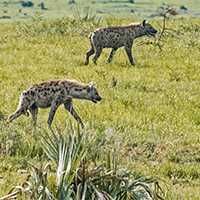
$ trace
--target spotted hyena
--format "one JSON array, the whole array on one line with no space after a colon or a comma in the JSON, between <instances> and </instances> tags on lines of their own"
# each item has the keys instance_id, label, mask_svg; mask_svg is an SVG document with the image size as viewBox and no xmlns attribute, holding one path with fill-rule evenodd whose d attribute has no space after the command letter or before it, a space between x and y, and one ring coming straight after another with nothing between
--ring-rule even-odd
<instances>
[{"instance_id":1,"label":"spotted hyena","mask_svg":"<svg viewBox=\"0 0 200 200\"><path fill-rule=\"evenodd\" d=\"M101 99L97 91L93 86L92 82L88 84L81 83L74 80L60 79L56 80L50 80L50 81L34 85L25 90L21 95L18 107L16 111L8 117L7 124L21 115L26 113L29 117L28 109L32 116L34 123L36 123L38 111L38 108L46 108L51 107L47 123L51 126L54 116L58 107L63 104L65 109L69 111L74 118L81 124L82 128L84 128L84 126L81 119L76 112L73 107L72 102L73 98L78 99L83 99L90 100L95 103Z\"/></svg>"},{"instance_id":2,"label":"spotted hyena","mask_svg":"<svg viewBox=\"0 0 200 200\"><path fill-rule=\"evenodd\" d=\"M91 50L86 53L86 57L85 64L86 66L89 62L89 57L93 54L95 53L93 60L95 64L101 53L104 47L105 48L112 48L109 56L107 60L108 63L112 60L114 52L119 48L123 46L124 46L130 62L134 66L134 62L132 56L132 52L131 50L134 39L145 35L149 35L154 36L157 32L157 30L153 28L150 24L145 22L145 20L141 23L142 22L133 23L121 26L111 26L98 28L89 35L89 38L91 46Z\"/></svg>"}]
</instances>

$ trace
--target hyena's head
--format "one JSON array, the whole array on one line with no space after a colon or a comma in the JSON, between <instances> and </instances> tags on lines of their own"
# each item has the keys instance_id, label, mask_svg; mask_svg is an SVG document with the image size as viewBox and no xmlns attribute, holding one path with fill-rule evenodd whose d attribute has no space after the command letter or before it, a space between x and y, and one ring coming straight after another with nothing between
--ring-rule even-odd
<instances>
[{"instance_id":1,"label":"hyena's head","mask_svg":"<svg viewBox=\"0 0 200 200\"><path fill-rule=\"evenodd\" d=\"M153 27L152 25L148 23L144 20L142 23L142 25L141 25L145 35L150 35L155 37L155 35L157 32L158 31L154 28Z\"/></svg>"},{"instance_id":2,"label":"hyena's head","mask_svg":"<svg viewBox=\"0 0 200 200\"><path fill-rule=\"evenodd\" d=\"M92 102L97 103L97 101L100 101L102 99L99 95L97 90L96 89L93 85L93 82L91 82L90 81L89 86L87 89L87 99L91 100Z\"/></svg>"}]
</instances>

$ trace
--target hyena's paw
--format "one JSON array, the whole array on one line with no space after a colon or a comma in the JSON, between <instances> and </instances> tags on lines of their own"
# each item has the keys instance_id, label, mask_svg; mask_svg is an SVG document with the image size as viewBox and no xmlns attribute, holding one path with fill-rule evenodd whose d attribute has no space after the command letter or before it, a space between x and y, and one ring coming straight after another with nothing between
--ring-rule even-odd
<instances>
[{"instance_id":1,"label":"hyena's paw","mask_svg":"<svg viewBox=\"0 0 200 200\"><path fill-rule=\"evenodd\" d=\"M47 122L48 127L51 127L52 122L53 121L49 120Z\"/></svg>"},{"instance_id":2,"label":"hyena's paw","mask_svg":"<svg viewBox=\"0 0 200 200\"><path fill-rule=\"evenodd\" d=\"M13 119L13 115L12 115L10 116L9 116L6 122L6 124L9 124Z\"/></svg>"},{"instance_id":3,"label":"hyena's paw","mask_svg":"<svg viewBox=\"0 0 200 200\"><path fill-rule=\"evenodd\" d=\"M85 127L84 124L81 124L81 127L84 131Z\"/></svg>"},{"instance_id":4,"label":"hyena's paw","mask_svg":"<svg viewBox=\"0 0 200 200\"><path fill-rule=\"evenodd\" d=\"M89 61L87 60L86 59L84 64L87 65L88 65Z\"/></svg>"},{"instance_id":5,"label":"hyena's paw","mask_svg":"<svg viewBox=\"0 0 200 200\"><path fill-rule=\"evenodd\" d=\"M30 112L26 111L26 116L29 117L29 113Z\"/></svg>"},{"instance_id":6,"label":"hyena's paw","mask_svg":"<svg viewBox=\"0 0 200 200\"><path fill-rule=\"evenodd\" d=\"M6 122L6 124L9 124L10 122L9 118Z\"/></svg>"}]
</instances>

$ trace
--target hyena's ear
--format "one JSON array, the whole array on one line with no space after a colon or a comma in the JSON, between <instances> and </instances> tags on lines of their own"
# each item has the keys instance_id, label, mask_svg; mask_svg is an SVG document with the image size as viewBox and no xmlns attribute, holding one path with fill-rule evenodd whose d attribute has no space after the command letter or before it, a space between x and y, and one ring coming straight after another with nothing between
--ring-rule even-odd
<instances>
[{"instance_id":1,"label":"hyena's ear","mask_svg":"<svg viewBox=\"0 0 200 200\"><path fill-rule=\"evenodd\" d=\"M89 87L90 89L93 88L93 81L92 81L89 83Z\"/></svg>"},{"instance_id":2,"label":"hyena's ear","mask_svg":"<svg viewBox=\"0 0 200 200\"><path fill-rule=\"evenodd\" d=\"M142 25L143 29L145 27L146 21L147 20L143 20Z\"/></svg>"}]
</instances>

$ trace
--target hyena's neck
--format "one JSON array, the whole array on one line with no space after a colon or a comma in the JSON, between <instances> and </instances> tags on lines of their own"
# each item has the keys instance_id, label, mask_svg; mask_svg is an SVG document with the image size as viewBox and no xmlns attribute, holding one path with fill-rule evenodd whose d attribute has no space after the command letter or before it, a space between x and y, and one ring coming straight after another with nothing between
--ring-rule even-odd
<instances>
[{"instance_id":1,"label":"hyena's neck","mask_svg":"<svg viewBox=\"0 0 200 200\"><path fill-rule=\"evenodd\" d=\"M69 84L69 95L73 97L73 98L80 99L87 99L87 90L89 86L89 84L84 84L77 82L74 83L74 84L70 86Z\"/></svg>"},{"instance_id":2,"label":"hyena's neck","mask_svg":"<svg viewBox=\"0 0 200 200\"><path fill-rule=\"evenodd\" d=\"M136 26L138 27L133 27L133 30L135 34L135 38L141 37L145 35L144 31L142 30L141 26Z\"/></svg>"}]
</instances>

